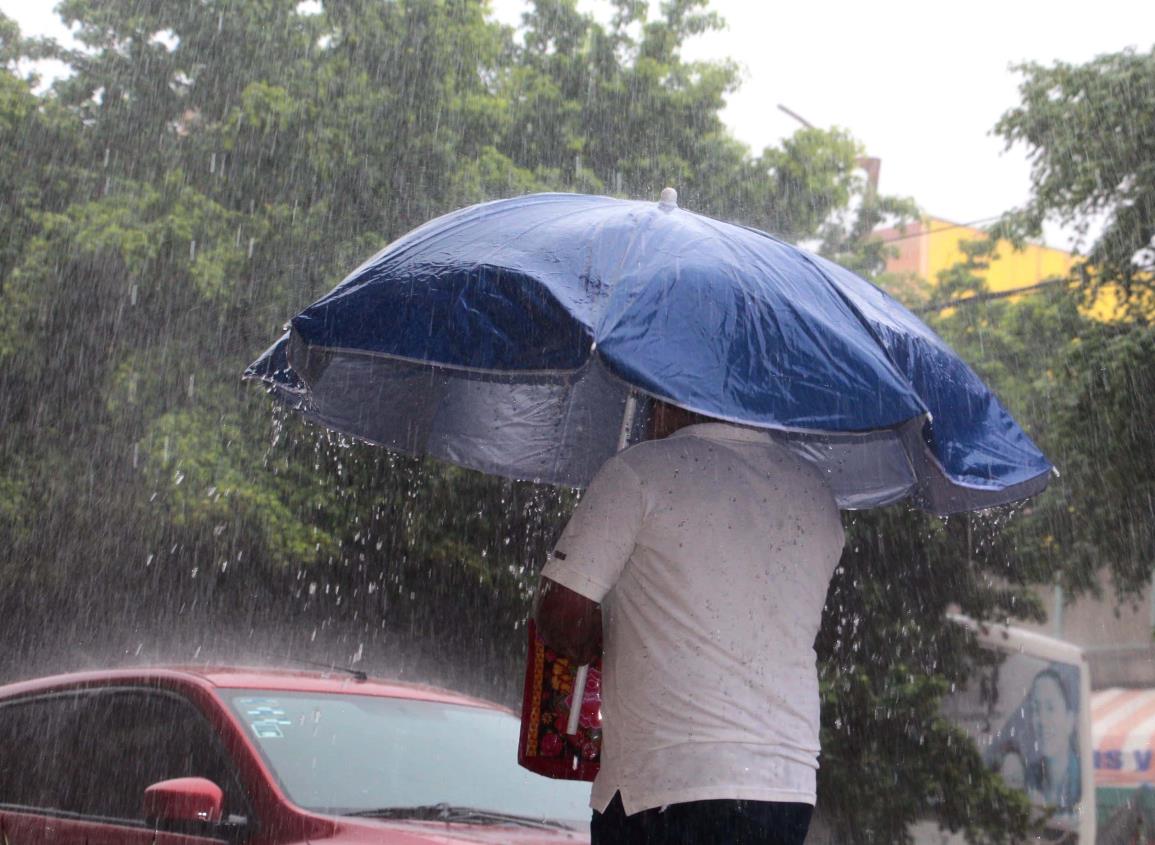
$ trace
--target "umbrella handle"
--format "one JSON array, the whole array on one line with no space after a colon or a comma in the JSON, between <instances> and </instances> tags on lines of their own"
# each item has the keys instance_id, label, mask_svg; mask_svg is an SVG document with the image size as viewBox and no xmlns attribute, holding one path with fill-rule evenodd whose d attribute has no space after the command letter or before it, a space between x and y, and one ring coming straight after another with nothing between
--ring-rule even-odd
<instances>
[{"instance_id":1,"label":"umbrella handle","mask_svg":"<svg viewBox=\"0 0 1155 845\"><path fill-rule=\"evenodd\" d=\"M575 735L578 731L580 712L584 701L589 665L585 664L577 667L574 680L572 702L568 718L566 731L567 735Z\"/></svg>"},{"instance_id":2,"label":"umbrella handle","mask_svg":"<svg viewBox=\"0 0 1155 845\"><path fill-rule=\"evenodd\" d=\"M624 409L623 417L619 433L619 437L617 447L617 451L623 451L629 444L629 440L633 427L634 420L636 416L638 403L637 396L634 391L630 391L627 397Z\"/></svg>"}]
</instances>

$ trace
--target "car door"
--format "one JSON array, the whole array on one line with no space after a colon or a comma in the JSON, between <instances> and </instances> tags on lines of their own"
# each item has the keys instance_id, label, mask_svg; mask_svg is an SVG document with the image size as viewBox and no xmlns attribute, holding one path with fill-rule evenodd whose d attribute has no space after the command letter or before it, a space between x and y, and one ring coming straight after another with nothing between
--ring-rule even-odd
<instances>
[{"instance_id":1,"label":"car door","mask_svg":"<svg viewBox=\"0 0 1155 845\"><path fill-rule=\"evenodd\" d=\"M205 777L221 787L225 795L224 818L238 824L248 820L247 804L229 761L208 723L190 703L173 692L157 689L121 687L57 693L0 704L0 829L11 843L50 843L62 845L189 845L222 841L223 829L158 830L144 819L141 811L144 788L159 781L181 777Z\"/></svg>"}]
</instances>

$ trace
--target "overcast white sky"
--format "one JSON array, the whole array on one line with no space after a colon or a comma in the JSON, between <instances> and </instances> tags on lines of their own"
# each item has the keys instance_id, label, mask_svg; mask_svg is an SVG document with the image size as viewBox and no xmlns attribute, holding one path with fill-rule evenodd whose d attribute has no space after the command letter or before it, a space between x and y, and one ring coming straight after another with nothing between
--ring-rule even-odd
<instances>
[{"instance_id":1,"label":"overcast white sky","mask_svg":"<svg viewBox=\"0 0 1155 845\"><path fill-rule=\"evenodd\" d=\"M1155 40L1155 2L1123 0L973 0L948 5L917 0L823 0L819 2L774 2L770 0L712 0L711 6L729 22L726 30L697 38L686 49L689 58L733 58L745 68L745 83L730 101L723 116L737 137L757 151L792 133L799 125L775 107L784 104L817 126L843 126L864 143L869 154L882 159L880 190L913 197L930 214L963 223L993 217L1028 198L1029 170L1023 149L1003 152L1002 143L988 133L1000 115L1017 103L1017 78L1007 66L1020 61L1083 61L1130 46L1147 51ZM52 12L55 0L0 0L0 9L18 21L26 33L64 31ZM525 5L524 0L491 0L498 19L516 24ZM1047 238L1056 246L1068 246L1062 233L1054 229ZM582 7L599 11L599 0L579 0Z\"/></svg>"}]
</instances>

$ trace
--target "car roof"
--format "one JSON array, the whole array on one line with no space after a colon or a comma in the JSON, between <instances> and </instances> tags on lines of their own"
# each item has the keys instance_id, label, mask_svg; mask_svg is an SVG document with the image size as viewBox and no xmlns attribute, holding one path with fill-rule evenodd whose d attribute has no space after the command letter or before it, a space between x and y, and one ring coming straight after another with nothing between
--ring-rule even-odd
<instances>
[{"instance_id":1,"label":"car roof","mask_svg":"<svg viewBox=\"0 0 1155 845\"><path fill-rule=\"evenodd\" d=\"M403 681L371 678L362 680L352 672L339 670L325 672L279 668L199 664L195 665L171 665L92 670L43 677L0 686L0 699L72 688L128 684L156 684L189 683L218 690L255 689L288 692L336 693L448 703L511 712L507 708L490 701L434 686Z\"/></svg>"}]
</instances>

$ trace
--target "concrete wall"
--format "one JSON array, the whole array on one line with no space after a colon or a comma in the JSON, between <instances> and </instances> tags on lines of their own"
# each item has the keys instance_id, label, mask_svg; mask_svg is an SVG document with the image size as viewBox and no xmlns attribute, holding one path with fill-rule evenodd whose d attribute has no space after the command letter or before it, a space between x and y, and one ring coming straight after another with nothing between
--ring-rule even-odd
<instances>
[{"instance_id":1,"label":"concrete wall","mask_svg":"<svg viewBox=\"0 0 1155 845\"><path fill-rule=\"evenodd\" d=\"M1030 629L1071 642L1085 649L1090 663L1092 688L1099 689L1115 686L1140 687L1155 687L1155 642L1151 636L1155 625L1155 605L1150 586L1139 596L1121 601L1111 584L1108 572L1100 572L1099 580L1102 593L1100 597L1086 596L1072 599L1053 589L1039 588L1039 594L1048 608L1049 616L1048 622L1040 626L1016 621L1016 626Z\"/></svg>"}]
</instances>

